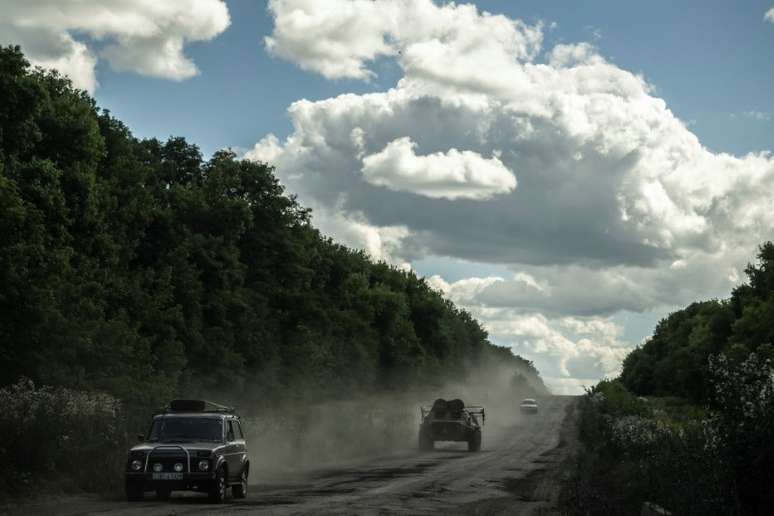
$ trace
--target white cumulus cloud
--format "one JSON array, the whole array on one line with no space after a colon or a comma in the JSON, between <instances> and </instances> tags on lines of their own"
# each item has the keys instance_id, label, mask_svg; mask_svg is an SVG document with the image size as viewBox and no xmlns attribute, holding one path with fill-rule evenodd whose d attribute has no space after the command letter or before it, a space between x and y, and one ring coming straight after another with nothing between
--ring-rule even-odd
<instances>
[{"instance_id":1,"label":"white cumulus cloud","mask_svg":"<svg viewBox=\"0 0 774 516\"><path fill-rule=\"evenodd\" d=\"M472 309L498 341L506 341L550 371L550 357L561 359L551 375L570 387L590 374L613 374L630 344L609 333L579 334L577 323L611 326L610 315L622 310L641 312L727 294L762 241L770 238L774 220L774 160L768 151L739 156L709 151L655 92L645 78L611 63L589 42L565 43L543 49L543 26L478 11L475 6L426 0L330 1L273 0L269 5L276 24L267 44L272 53L329 78L370 78L374 59L395 59L403 75L391 89L362 95L348 94L317 101L299 100L288 107L294 130L283 142L269 136L258 143L250 156L271 161L283 183L306 205L318 206L371 228L400 228L400 238L392 239L389 254L404 260L436 256L507 267L515 275L492 277L476 273L474 264L468 279L450 283L433 278L434 285ZM337 19L333 11L340 7L345 15Z\"/></svg>"},{"instance_id":2,"label":"white cumulus cloud","mask_svg":"<svg viewBox=\"0 0 774 516\"><path fill-rule=\"evenodd\" d=\"M274 31L265 40L267 50L273 54L295 62L304 69L319 73L330 79L343 78L367 79L375 74L367 65L380 56L400 55L404 66L431 72L436 60L451 62L462 72L473 63L493 70L502 64L512 63L515 59L533 56L539 47L542 31L506 17L479 13L475 6L453 4L438 6L428 0L325 0L269 0L268 8L275 21Z\"/></svg>"},{"instance_id":3,"label":"white cumulus cloud","mask_svg":"<svg viewBox=\"0 0 774 516\"><path fill-rule=\"evenodd\" d=\"M472 313L484 321L484 326L498 343L508 345L517 353L533 360L551 388L560 387L566 380L583 380L588 386L602 378L620 375L622 360L630 350L630 344L621 339L622 327L608 319L549 318L541 314L520 314L505 310L477 309L473 308Z\"/></svg>"},{"instance_id":4,"label":"white cumulus cloud","mask_svg":"<svg viewBox=\"0 0 774 516\"><path fill-rule=\"evenodd\" d=\"M444 153L440 152L421 156L415 154L416 144L407 136L392 141L380 152L366 156L363 160L362 172L367 182L394 190L412 192L429 197L452 199L464 198L479 199L486 199L496 194L510 191L516 188L516 179L497 157L487 159L475 152L450 149Z\"/></svg>"},{"instance_id":5,"label":"white cumulus cloud","mask_svg":"<svg viewBox=\"0 0 774 516\"><path fill-rule=\"evenodd\" d=\"M774 7L773 7L766 12L764 16L764 20L774 23Z\"/></svg>"},{"instance_id":6,"label":"white cumulus cloud","mask_svg":"<svg viewBox=\"0 0 774 516\"><path fill-rule=\"evenodd\" d=\"M373 260L382 261L401 266L408 263L404 256L405 249L401 241L408 233L408 229L402 226L374 226L368 223L362 214L345 214L339 211L320 207L314 211L314 222L316 227L325 234L337 234L337 242L352 248L364 250Z\"/></svg>"},{"instance_id":7,"label":"white cumulus cloud","mask_svg":"<svg viewBox=\"0 0 774 516\"><path fill-rule=\"evenodd\" d=\"M275 31L265 39L266 49L272 54L295 61L304 69L317 72L330 79L339 78L351 78L364 79L374 75L363 64L381 55L390 54L394 51L385 39L385 7L369 0L342 1L330 0L323 2L316 0L299 0L293 1L269 0L268 8L275 20ZM388 16L393 16L394 12L391 8Z\"/></svg>"},{"instance_id":8,"label":"white cumulus cloud","mask_svg":"<svg viewBox=\"0 0 774 516\"><path fill-rule=\"evenodd\" d=\"M119 0L99 1L65 0L50 2L7 0L0 12L0 33L3 44L19 44L32 64L56 69L70 77L76 86L91 92L97 87L94 69L99 56L107 60L114 69L176 80L190 78L198 73L196 66L184 53L185 43L193 41L208 41L223 32L230 23L228 9L221 0L178 0L170 2ZM88 42L77 39L88 35Z\"/></svg>"}]
</instances>

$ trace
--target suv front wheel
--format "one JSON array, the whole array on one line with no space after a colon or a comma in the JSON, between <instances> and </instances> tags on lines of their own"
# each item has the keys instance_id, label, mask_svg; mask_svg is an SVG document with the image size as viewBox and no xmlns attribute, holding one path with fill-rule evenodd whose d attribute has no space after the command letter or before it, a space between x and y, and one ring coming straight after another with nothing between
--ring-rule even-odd
<instances>
[{"instance_id":1,"label":"suv front wheel","mask_svg":"<svg viewBox=\"0 0 774 516\"><path fill-rule=\"evenodd\" d=\"M248 482L247 478L248 474L246 466L242 471L239 483L234 485L232 488L232 494L235 499L243 499L247 497L248 487Z\"/></svg>"},{"instance_id":2,"label":"suv front wheel","mask_svg":"<svg viewBox=\"0 0 774 516\"><path fill-rule=\"evenodd\" d=\"M209 492L209 500L213 503L221 503L225 500L226 496L227 483L226 482L226 473L224 468L220 467L217 471Z\"/></svg>"}]
</instances>

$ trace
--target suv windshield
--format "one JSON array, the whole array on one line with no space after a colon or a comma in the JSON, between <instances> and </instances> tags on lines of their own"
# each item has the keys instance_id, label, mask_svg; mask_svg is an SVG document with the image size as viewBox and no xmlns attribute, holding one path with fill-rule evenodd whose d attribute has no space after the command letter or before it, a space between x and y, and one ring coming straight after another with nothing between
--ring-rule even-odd
<instances>
[{"instance_id":1,"label":"suv windshield","mask_svg":"<svg viewBox=\"0 0 774 516\"><path fill-rule=\"evenodd\" d=\"M221 441L223 434L222 420L218 418L188 417L179 417L175 416L158 418L154 420L148 436L148 441L160 441L165 442L178 441Z\"/></svg>"}]
</instances>

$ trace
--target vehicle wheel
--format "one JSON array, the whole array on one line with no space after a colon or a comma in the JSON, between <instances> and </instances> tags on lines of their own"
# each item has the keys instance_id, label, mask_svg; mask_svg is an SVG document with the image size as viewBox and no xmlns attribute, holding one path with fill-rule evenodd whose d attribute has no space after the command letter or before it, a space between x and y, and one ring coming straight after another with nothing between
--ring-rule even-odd
<instances>
[{"instance_id":1,"label":"vehicle wheel","mask_svg":"<svg viewBox=\"0 0 774 516\"><path fill-rule=\"evenodd\" d=\"M468 451L474 452L476 451L480 451L481 447L481 441L482 439L480 430L475 430L471 436L468 441Z\"/></svg>"},{"instance_id":2,"label":"vehicle wheel","mask_svg":"<svg viewBox=\"0 0 774 516\"><path fill-rule=\"evenodd\" d=\"M144 499L144 491L142 483L139 482L127 481L125 485L125 489L126 497L128 501L138 501Z\"/></svg>"},{"instance_id":3,"label":"vehicle wheel","mask_svg":"<svg viewBox=\"0 0 774 516\"><path fill-rule=\"evenodd\" d=\"M221 466L217 471L209 491L209 499L211 503L221 503L225 500L227 487L226 480L226 474L225 469Z\"/></svg>"},{"instance_id":4,"label":"vehicle wheel","mask_svg":"<svg viewBox=\"0 0 774 516\"><path fill-rule=\"evenodd\" d=\"M420 430L419 435L419 447L420 451L429 451L434 449L434 442L427 432Z\"/></svg>"},{"instance_id":5,"label":"vehicle wheel","mask_svg":"<svg viewBox=\"0 0 774 516\"><path fill-rule=\"evenodd\" d=\"M248 487L248 483L247 476L248 478L247 468L244 468L241 474L240 478L240 482L232 487L232 494L235 499L243 499L247 497Z\"/></svg>"},{"instance_id":6,"label":"vehicle wheel","mask_svg":"<svg viewBox=\"0 0 774 516\"><path fill-rule=\"evenodd\" d=\"M170 498L171 494L171 489L167 488L157 488L156 491L156 495L157 499L162 500L167 500Z\"/></svg>"}]
</instances>

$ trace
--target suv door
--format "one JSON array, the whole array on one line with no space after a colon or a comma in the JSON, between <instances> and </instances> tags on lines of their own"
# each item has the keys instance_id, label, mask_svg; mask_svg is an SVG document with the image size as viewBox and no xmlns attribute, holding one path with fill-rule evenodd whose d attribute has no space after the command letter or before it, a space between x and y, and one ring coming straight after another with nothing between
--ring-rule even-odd
<instances>
[{"instance_id":1,"label":"suv door","mask_svg":"<svg viewBox=\"0 0 774 516\"><path fill-rule=\"evenodd\" d=\"M226 423L227 440L226 459L228 464L230 480L235 481L239 479L247 459L245 440L237 420L230 417Z\"/></svg>"}]
</instances>

